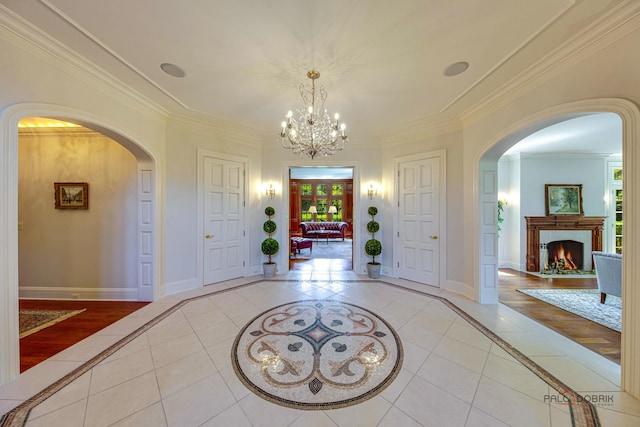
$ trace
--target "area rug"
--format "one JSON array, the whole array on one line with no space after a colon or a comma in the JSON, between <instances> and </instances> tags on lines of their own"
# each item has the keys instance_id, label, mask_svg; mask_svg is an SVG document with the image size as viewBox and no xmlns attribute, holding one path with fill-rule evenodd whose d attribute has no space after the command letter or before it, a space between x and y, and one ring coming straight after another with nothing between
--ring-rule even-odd
<instances>
[{"instance_id":1,"label":"area rug","mask_svg":"<svg viewBox=\"0 0 640 427\"><path fill-rule=\"evenodd\" d=\"M611 295L607 295L605 304L600 304L600 293L598 289L518 289L518 291L565 310L616 331L621 332L622 322L622 303L621 298Z\"/></svg>"},{"instance_id":2,"label":"area rug","mask_svg":"<svg viewBox=\"0 0 640 427\"><path fill-rule=\"evenodd\" d=\"M87 309L77 310L50 310L28 309L19 309L19 338L25 337L76 315L86 310Z\"/></svg>"},{"instance_id":3,"label":"area rug","mask_svg":"<svg viewBox=\"0 0 640 427\"><path fill-rule=\"evenodd\" d=\"M346 407L374 397L393 381L401 369L403 352L399 336L386 321L367 309L343 302L326 300L306 300L286 304L267 310L252 320L240 331L232 347L232 364L237 375L244 385L260 397L279 405L300 409L322 410Z\"/></svg>"},{"instance_id":4,"label":"area rug","mask_svg":"<svg viewBox=\"0 0 640 427\"><path fill-rule=\"evenodd\" d=\"M302 249L300 253L295 255L295 259L352 259L352 239L338 240L329 240L327 244L327 239L321 239L317 240L313 239L313 243L312 252L307 249Z\"/></svg>"}]
</instances>

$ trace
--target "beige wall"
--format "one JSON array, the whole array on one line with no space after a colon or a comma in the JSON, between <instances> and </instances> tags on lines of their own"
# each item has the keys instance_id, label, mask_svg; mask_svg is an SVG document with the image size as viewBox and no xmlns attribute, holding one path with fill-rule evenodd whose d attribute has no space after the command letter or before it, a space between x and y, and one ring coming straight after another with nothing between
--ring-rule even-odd
<instances>
[{"instance_id":1,"label":"beige wall","mask_svg":"<svg viewBox=\"0 0 640 427\"><path fill-rule=\"evenodd\" d=\"M131 153L108 137L86 130L60 131L26 129L20 132L19 147L18 219L21 229L19 233L19 272L21 297L38 298L137 298L136 214L137 161ZM89 182L89 210L58 210L54 208L53 182Z\"/></svg>"}]
</instances>

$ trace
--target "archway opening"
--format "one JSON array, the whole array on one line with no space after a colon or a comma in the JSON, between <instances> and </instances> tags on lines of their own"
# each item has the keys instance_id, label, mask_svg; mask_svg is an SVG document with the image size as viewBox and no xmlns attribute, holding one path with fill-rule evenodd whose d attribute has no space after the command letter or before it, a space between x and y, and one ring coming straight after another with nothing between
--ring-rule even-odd
<instances>
[{"instance_id":1,"label":"archway opening","mask_svg":"<svg viewBox=\"0 0 640 427\"><path fill-rule=\"evenodd\" d=\"M6 383L19 375L20 369L18 321L19 276L18 201L18 169L19 133L18 123L25 117L44 117L76 124L110 138L135 157L135 197L133 203L136 210L136 223L131 227L134 231L137 249L135 253L136 264L134 269L137 282L133 290L128 292L132 300L143 301L153 301L155 297L156 275L154 234L156 226L154 219L155 193L154 161L151 155L133 140L107 126L100 124L101 120L88 114L61 107L26 104L14 106L3 111L2 118L4 132L0 148L3 158L7 160L0 175L0 197L2 201L0 211L3 225L1 235L2 247L0 259L0 265L3 275L0 303L0 311L2 318L0 329L0 383ZM53 201L53 192L43 188L47 195ZM29 225L22 223L24 229Z\"/></svg>"}]
</instances>

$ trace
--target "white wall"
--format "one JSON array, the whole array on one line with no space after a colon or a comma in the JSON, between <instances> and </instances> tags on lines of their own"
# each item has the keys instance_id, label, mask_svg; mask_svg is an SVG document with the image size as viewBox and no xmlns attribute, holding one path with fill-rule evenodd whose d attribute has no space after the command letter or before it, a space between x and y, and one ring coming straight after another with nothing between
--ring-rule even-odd
<instances>
[{"instance_id":1,"label":"white wall","mask_svg":"<svg viewBox=\"0 0 640 427\"><path fill-rule=\"evenodd\" d=\"M346 166L354 168L354 271L364 273L366 264L369 260L364 251L364 243L369 235L365 226L369 219L367 212L368 206L375 204L380 210L376 218L381 224L381 233L378 237L384 246L380 261L386 271L390 271L392 260L392 243L391 239L393 218L388 209L390 194L385 182L381 167L382 163L381 151L378 147L379 141L368 140L364 143L356 138L347 143L346 148L329 157L319 158L313 160L294 155L291 151L281 148L275 137L266 139L265 146L272 144L276 155L265 149L261 164L262 183L273 183L278 190L277 195L272 201L259 194L258 218L264 218L264 207L271 204L276 210L276 220L278 227L275 237L280 243L281 249L276 258L280 266L288 265L287 241L289 213L287 179L289 166ZM378 184L382 187L375 200L368 200L366 189L370 183ZM265 237L260 221L258 231L258 239L253 243L258 245ZM258 263L262 263L265 258L257 245ZM279 272L284 271L279 266Z\"/></svg>"},{"instance_id":2,"label":"white wall","mask_svg":"<svg viewBox=\"0 0 640 427\"><path fill-rule=\"evenodd\" d=\"M461 161L463 141L463 133L458 130L450 130L442 134L418 133L412 133L391 138L385 141L385 146L381 151L383 166L383 181L388 190L388 198L384 200L391 208L394 202L394 190L393 186L396 181L394 168L394 161L399 158L439 150L446 150L446 223L446 227L441 232L441 238L446 239L446 270L441 288L460 291L465 287L464 269L460 268L462 254L469 241L461 226L464 222L465 214L465 204L463 198L462 184L463 172ZM393 218L386 214L384 227L393 230ZM394 237L389 235L388 239Z\"/></svg>"},{"instance_id":3,"label":"white wall","mask_svg":"<svg viewBox=\"0 0 640 427\"><path fill-rule=\"evenodd\" d=\"M18 164L17 121L25 116L43 115L64 120L73 119L99 128L115 139L136 148L139 156L144 151L145 160L157 166L150 175L148 187L153 194L148 198L158 204L150 206L148 222L151 237L148 258L153 261L148 273L149 286L157 288L163 280L160 268L162 237L158 231L162 215L162 192L166 116L161 109L131 91L64 49L57 50L52 40L41 36L0 10L0 49L3 65L0 69L0 243L2 247L0 251L0 383L8 382L19 374L18 327ZM64 52L60 57L55 52Z\"/></svg>"},{"instance_id":4,"label":"white wall","mask_svg":"<svg viewBox=\"0 0 640 427\"><path fill-rule=\"evenodd\" d=\"M5 67L0 67L0 112L15 104L28 102L59 107L61 111L75 111L126 137L145 149L156 162L157 220L161 222L162 232L156 240L164 267L156 279L161 284L194 285L198 274L194 260L198 241L195 201L197 196L197 148L245 156L251 161L249 207L251 265L259 265L262 256L259 249L264 201L258 197L258 186L264 180L279 180L282 184L282 162L293 159L273 139L265 137L262 150L255 145L251 131L228 133L231 125L209 126L208 131L171 123L166 127L166 117L162 110L98 72L88 75L89 64L79 63L69 52L64 59L55 57L49 40L41 40L41 47L0 25L0 50ZM479 290L479 243L478 180L480 159L486 151L542 112L563 104L587 99L623 98L640 105L640 55L636 54L640 41L640 31L628 27L637 24L631 16L627 24L616 28L617 35L599 34L591 49L578 51L575 55L558 55L552 65L546 68L550 75L529 80L529 86L515 87L465 117L459 131L424 132L420 129L388 142L393 145L378 150L377 144L357 146L333 156L332 161L348 160L359 162L362 182L379 178L385 187L394 182L393 158L441 149L447 150L447 281L468 286L470 296L476 297ZM12 376L4 367L16 364L6 352L18 345L15 331L17 298L13 291L18 275L11 270L18 244L13 229L17 220L14 176L4 172L12 165L10 132L2 128L0 168L0 242L6 245L0 253L0 369L0 383ZM623 369L625 378L637 378L640 349L640 321L633 316L640 303L639 293L631 289L625 298ZM633 216L640 208L640 177L628 166L625 170L625 184L633 191L625 192L625 212ZM381 220L384 247L389 249L393 217L390 213L391 194L385 190ZM640 229L630 220L625 226L625 251L632 256L640 253ZM635 266L624 267L627 280L636 278ZM633 157L625 155L625 164L640 165L640 155ZM634 380L632 394L640 397L640 380ZM278 212L286 212L283 199L274 200ZM585 202L586 214L598 214L596 207ZM391 255L386 248L381 261L388 267ZM533 212L522 209L520 215L544 213L537 206ZM279 230L287 230L283 218L279 218ZM594 53L589 58L580 58L583 52ZM279 263L287 256L281 250ZM474 99L473 89L466 99ZM361 194L359 206L366 203Z\"/></svg>"},{"instance_id":5,"label":"white wall","mask_svg":"<svg viewBox=\"0 0 640 427\"><path fill-rule=\"evenodd\" d=\"M640 43L640 24L636 18L614 35L609 34L598 41L598 52L588 57L580 57L585 51L576 52L576 56L571 55L557 56L554 66L546 69L549 74L535 80L536 86L527 91L512 91L503 94L504 98L494 97L489 113L478 117L469 116L469 121L465 127L463 163L465 167L464 180L465 199L470 201L472 210L468 225L463 225L470 236L476 236L474 244L464 249L464 258L476 260L481 250L479 236L481 221L476 195L480 173L480 159L487 154L497 159L515 141L510 138L521 132L520 139L526 136L526 130L536 131L535 125L545 120L551 120L553 111L559 115L580 112L617 111L623 118L625 178L625 257L634 261L640 252L640 230L638 226L636 209L640 209L640 176L635 171L640 159L637 148L638 128L637 118L640 101L640 89L636 77L640 72L640 55L630 54ZM640 318L637 314L640 303L640 294L632 284L637 283L638 269L634 262L624 263L623 280L623 322L622 379L623 387L636 397L640 396ZM484 291L478 263L474 262L465 267L465 280L470 281L480 297ZM599 215L603 213L596 200L585 201L585 214ZM521 215L529 214L533 215L544 214L544 210L538 206L527 211L523 205ZM529 176L523 167L522 176ZM492 153L492 147L497 147L497 153ZM524 200L524 192L519 199Z\"/></svg>"},{"instance_id":6,"label":"white wall","mask_svg":"<svg viewBox=\"0 0 640 427\"><path fill-rule=\"evenodd\" d=\"M261 238L263 217L260 213L258 191L261 172L260 168L262 151L257 138L251 130L231 132L212 123L174 118L167 123L167 149L164 221L164 278L163 290L170 293L202 286L202 271L198 271L198 245L202 245L205 237L198 233L199 228L197 207L198 195L198 150L202 150L245 158L248 160L250 169L246 177L249 189L246 200L248 209L247 222L251 256L249 265L258 265L260 249L256 242ZM251 270L247 266L247 274L251 275Z\"/></svg>"},{"instance_id":7,"label":"white wall","mask_svg":"<svg viewBox=\"0 0 640 427\"><path fill-rule=\"evenodd\" d=\"M20 296L34 298L137 299L136 219L137 213L137 161L133 155L119 144L107 137L85 129L76 129L65 131L26 129L20 132L19 147L19 197L18 220L22 228L19 234L19 262ZM54 209L53 182L89 182L89 210L58 210Z\"/></svg>"}]
</instances>

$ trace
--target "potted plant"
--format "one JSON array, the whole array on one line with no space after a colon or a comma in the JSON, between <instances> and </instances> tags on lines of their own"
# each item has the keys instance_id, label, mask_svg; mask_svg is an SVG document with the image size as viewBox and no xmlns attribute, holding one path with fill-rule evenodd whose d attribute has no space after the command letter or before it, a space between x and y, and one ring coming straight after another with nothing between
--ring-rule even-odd
<instances>
[{"instance_id":1,"label":"potted plant","mask_svg":"<svg viewBox=\"0 0 640 427\"><path fill-rule=\"evenodd\" d=\"M371 238L365 244L365 251L368 256L372 257L372 261L367 264L367 272L370 278L374 278L375 279L380 278L381 263L377 262L375 257L381 255L382 247L381 242L375 238L375 233L379 231L379 223L375 220L375 216L378 212L377 208L372 206L368 208L368 213L372 219L367 223L366 227L368 232L371 233Z\"/></svg>"},{"instance_id":2,"label":"potted plant","mask_svg":"<svg viewBox=\"0 0 640 427\"><path fill-rule=\"evenodd\" d=\"M261 249L264 255L268 255L268 261L263 264L263 271L265 279L274 277L277 269L277 264L273 262L271 257L277 253L279 249L279 244L277 240L271 237L273 233L275 233L277 227L275 222L271 219L274 215L275 211L273 207L269 206L265 208L265 213L269 219L264 223L263 230L270 236L262 242Z\"/></svg>"}]
</instances>

